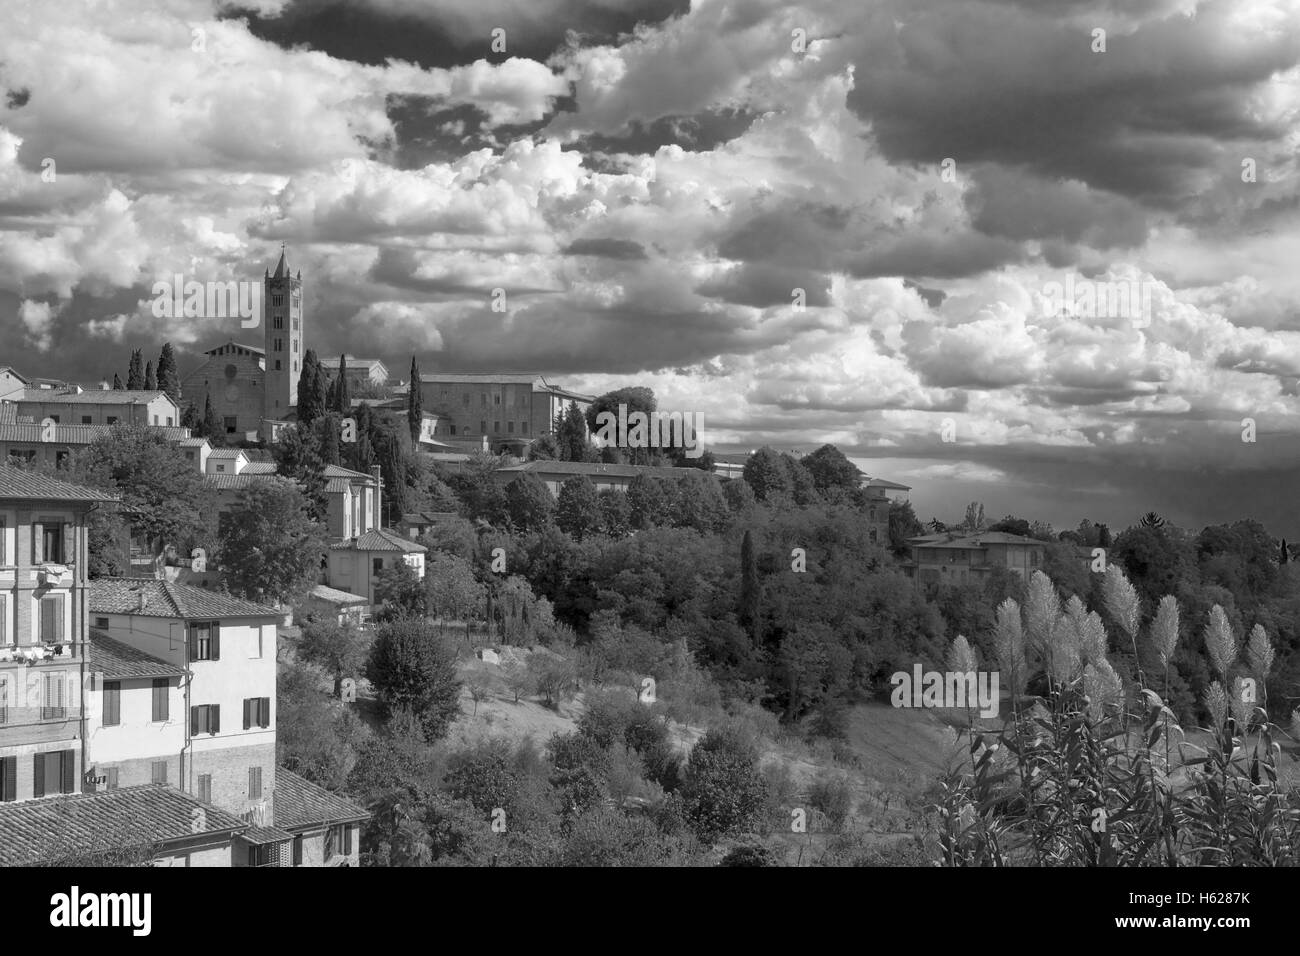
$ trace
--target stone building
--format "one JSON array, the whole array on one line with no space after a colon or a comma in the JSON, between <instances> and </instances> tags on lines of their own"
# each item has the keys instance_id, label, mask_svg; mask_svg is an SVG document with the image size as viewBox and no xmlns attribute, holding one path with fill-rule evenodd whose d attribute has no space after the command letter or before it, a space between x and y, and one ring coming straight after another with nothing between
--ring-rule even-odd
<instances>
[{"instance_id":1,"label":"stone building","mask_svg":"<svg viewBox=\"0 0 1300 956\"><path fill-rule=\"evenodd\" d=\"M208 400L225 433L233 438L271 437L271 422L292 421L296 413L297 390L305 351L305 325L302 271L292 275L283 248L274 272L267 271L264 276L262 310L263 345L257 346L232 340L204 352L209 358L182 378L182 391L201 414Z\"/></svg>"},{"instance_id":2,"label":"stone building","mask_svg":"<svg viewBox=\"0 0 1300 956\"><path fill-rule=\"evenodd\" d=\"M484 372L461 373L438 372L419 376L423 411L436 417L434 437L441 441L461 446L478 445L486 438L492 451L522 454L536 437L552 433L554 418L573 400L583 411L594 400L593 396L572 392L550 383L541 374Z\"/></svg>"}]
</instances>

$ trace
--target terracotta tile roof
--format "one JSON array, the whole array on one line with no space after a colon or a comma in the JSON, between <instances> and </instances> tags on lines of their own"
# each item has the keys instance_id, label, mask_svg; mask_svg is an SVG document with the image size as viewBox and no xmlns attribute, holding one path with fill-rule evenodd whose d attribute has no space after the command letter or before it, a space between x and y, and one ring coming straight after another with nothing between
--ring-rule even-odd
<instances>
[{"instance_id":1,"label":"terracotta tile roof","mask_svg":"<svg viewBox=\"0 0 1300 956\"><path fill-rule=\"evenodd\" d=\"M89 425L56 423L50 444L87 445L99 439L114 434L117 425ZM40 423L0 423L0 441L41 442L43 429ZM148 426L153 432L170 441L181 441L188 440L189 429L182 426Z\"/></svg>"},{"instance_id":2,"label":"terracotta tile roof","mask_svg":"<svg viewBox=\"0 0 1300 956\"><path fill-rule=\"evenodd\" d=\"M0 423L13 423L16 421L17 405L10 403L7 399L0 402Z\"/></svg>"},{"instance_id":3,"label":"terracotta tile roof","mask_svg":"<svg viewBox=\"0 0 1300 956\"><path fill-rule=\"evenodd\" d=\"M203 437L189 437L183 439L179 444L183 447L196 447L201 446L209 440Z\"/></svg>"},{"instance_id":4,"label":"terracotta tile roof","mask_svg":"<svg viewBox=\"0 0 1300 956\"><path fill-rule=\"evenodd\" d=\"M0 498L22 499L90 501L118 501L114 495L45 476L41 474L0 464Z\"/></svg>"},{"instance_id":5,"label":"terracotta tile roof","mask_svg":"<svg viewBox=\"0 0 1300 956\"><path fill-rule=\"evenodd\" d=\"M112 638L100 630L91 627L87 668L91 673L101 673L104 679L182 677L187 673L183 668L162 660Z\"/></svg>"},{"instance_id":6,"label":"terracotta tile roof","mask_svg":"<svg viewBox=\"0 0 1300 956\"><path fill-rule=\"evenodd\" d=\"M108 614L114 613L153 617L172 617L193 620L204 620L231 617L282 617L284 613L274 608L220 593L180 583L150 578L99 578L89 581L88 600L91 613ZM145 596L145 607L140 610L139 603L141 593Z\"/></svg>"},{"instance_id":7,"label":"terracotta tile roof","mask_svg":"<svg viewBox=\"0 0 1300 956\"><path fill-rule=\"evenodd\" d=\"M275 773L275 789L273 799L275 827L285 829L298 829L312 826L366 820L370 813L356 803L330 792L281 767L277 767Z\"/></svg>"},{"instance_id":8,"label":"terracotta tile roof","mask_svg":"<svg viewBox=\"0 0 1300 956\"><path fill-rule=\"evenodd\" d=\"M146 404L160 397L167 397L165 391L131 390L86 390L78 393L62 389L44 389L28 388L7 398L12 401L51 404Z\"/></svg>"},{"instance_id":9,"label":"terracotta tile roof","mask_svg":"<svg viewBox=\"0 0 1300 956\"><path fill-rule=\"evenodd\" d=\"M373 528L365 532L358 537L330 545L331 550L390 551L409 553L426 553L428 548L384 529Z\"/></svg>"},{"instance_id":10,"label":"terracotta tile roof","mask_svg":"<svg viewBox=\"0 0 1300 956\"><path fill-rule=\"evenodd\" d=\"M316 585L311 589L310 596L317 599L333 604L343 605L352 604L368 604L368 598L323 585Z\"/></svg>"},{"instance_id":11,"label":"terracotta tile roof","mask_svg":"<svg viewBox=\"0 0 1300 956\"><path fill-rule=\"evenodd\" d=\"M261 827L253 827L239 835L240 839L248 843L258 845L270 844L289 841L294 839L293 835L275 827L263 826Z\"/></svg>"},{"instance_id":12,"label":"terracotta tile roof","mask_svg":"<svg viewBox=\"0 0 1300 956\"><path fill-rule=\"evenodd\" d=\"M109 848L133 848L188 839L194 837L192 812L195 807L203 808L207 822L200 834L237 833L249 826L230 813L201 802L187 794L161 783L99 792L0 804L0 866L18 866L50 861Z\"/></svg>"},{"instance_id":13,"label":"terracotta tile roof","mask_svg":"<svg viewBox=\"0 0 1300 956\"><path fill-rule=\"evenodd\" d=\"M210 455L210 459L236 459L241 456L247 457L241 448L214 448Z\"/></svg>"}]
</instances>

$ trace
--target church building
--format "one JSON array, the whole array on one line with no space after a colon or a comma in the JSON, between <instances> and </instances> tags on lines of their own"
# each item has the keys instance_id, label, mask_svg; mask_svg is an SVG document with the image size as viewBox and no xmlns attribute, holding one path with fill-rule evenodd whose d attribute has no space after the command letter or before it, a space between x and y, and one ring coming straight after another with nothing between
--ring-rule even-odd
<instances>
[{"instance_id":1,"label":"church building","mask_svg":"<svg viewBox=\"0 0 1300 956\"><path fill-rule=\"evenodd\" d=\"M230 438L271 439L278 424L296 419L297 392L305 349L302 274L291 275L283 247L274 273L265 272L262 305L263 342L261 347L231 340L206 351L206 361L182 379L182 393L193 400L200 415L209 399L216 417Z\"/></svg>"}]
</instances>

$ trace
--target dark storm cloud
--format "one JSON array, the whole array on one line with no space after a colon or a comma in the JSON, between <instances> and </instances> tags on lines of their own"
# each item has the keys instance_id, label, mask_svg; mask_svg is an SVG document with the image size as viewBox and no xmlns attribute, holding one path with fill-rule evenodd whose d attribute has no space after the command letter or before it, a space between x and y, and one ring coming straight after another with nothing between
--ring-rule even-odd
<instances>
[{"instance_id":1,"label":"dark storm cloud","mask_svg":"<svg viewBox=\"0 0 1300 956\"><path fill-rule=\"evenodd\" d=\"M1147 216L1140 206L1126 199L1088 188L1083 183L1047 181L1022 168L989 165L976 168L971 174L975 186L965 198L972 215L972 225L982 232L1015 240L1052 239L1084 244L1099 248L1140 246L1147 237Z\"/></svg>"},{"instance_id":2,"label":"dark storm cloud","mask_svg":"<svg viewBox=\"0 0 1300 956\"><path fill-rule=\"evenodd\" d=\"M466 36L444 3L435 0L423 6L363 2L359 0L295 0L277 17L262 17L253 9L234 7L224 16L248 19L251 33L287 49L304 44L338 58L376 66L394 58L429 68L448 68L484 58L494 62L510 55L544 61L564 45L570 31L586 45L610 41L631 30L639 23L657 23L689 9L689 0L638 0L617 6L594 2L568 2L562 15L542 19L528 14L526 6L517 12L505 4L482 4L493 8L491 22L507 31L509 54L493 53L489 29L472 38Z\"/></svg>"},{"instance_id":3,"label":"dark storm cloud","mask_svg":"<svg viewBox=\"0 0 1300 956\"><path fill-rule=\"evenodd\" d=\"M636 119L628 122L626 131L617 135L593 134L582 136L574 141L574 147L587 152L651 155L664 146L675 145L689 150L700 151L712 150L744 134L759 116L753 111L727 108L706 111L690 116L665 116L646 123ZM557 112L572 108L572 101L557 103Z\"/></svg>"},{"instance_id":4,"label":"dark storm cloud","mask_svg":"<svg viewBox=\"0 0 1300 956\"><path fill-rule=\"evenodd\" d=\"M588 256L620 260L643 260L648 258L644 248L638 241L601 237L577 239L570 243L564 250L564 254L572 256Z\"/></svg>"},{"instance_id":5,"label":"dark storm cloud","mask_svg":"<svg viewBox=\"0 0 1300 956\"><path fill-rule=\"evenodd\" d=\"M804 289L804 304L810 308L831 305L829 276L771 264L762 265L745 264L729 270L720 276L699 285L694 290L697 294L733 303L762 308L779 305L790 306L793 300L793 289Z\"/></svg>"},{"instance_id":6,"label":"dark storm cloud","mask_svg":"<svg viewBox=\"0 0 1300 956\"><path fill-rule=\"evenodd\" d=\"M935 278L956 278L978 274L1026 258L1021 244L1005 239L968 232L935 236L917 235L904 235L878 249L860 256L849 264L850 271L858 278L873 278L890 276L913 275Z\"/></svg>"},{"instance_id":7,"label":"dark storm cloud","mask_svg":"<svg viewBox=\"0 0 1300 956\"><path fill-rule=\"evenodd\" d=\"M1223 43L1234 0L1214 0L1200 5L1194 18L1176 16L1148 21L1130 35L1111 29L1105 53L1092 53L1090 28L1058 15L1072 4L954 4L923 1L891 4L876 14L877 29L865 31L849 106L870 122L879 145L892 160L937 163L950 156L963 164L992 162L1031 169L1044 178L1066 177L1170 211L1202 190L1205 177L1235 177L1239 155L1226 147L1233 141L1255 141L1280 147L1287 128L1262 119L1250 104L1257 85L1300 62L1300 35L1294 20L1230 45Z\"/></svg>"}]
</instances>

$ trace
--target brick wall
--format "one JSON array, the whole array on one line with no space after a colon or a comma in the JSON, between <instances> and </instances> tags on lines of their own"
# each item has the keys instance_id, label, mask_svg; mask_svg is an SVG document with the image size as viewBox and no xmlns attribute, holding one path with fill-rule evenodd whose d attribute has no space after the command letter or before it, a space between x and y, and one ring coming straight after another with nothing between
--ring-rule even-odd
<instances>
[{"instance_id":1,"label":"brick wall","mask_svg":"<svg viewBox=\"0 0 1300 956\"><path fill-rule=\"evenodd\" d=\"M212 778L212 804L240 816L251 809L257 801L251 800L248 791L250 767L258 766L262 768L262 799L266 800L273 791L275 783L275 744L240 746L192 752L191 768L187 769L185 790L195 796L199 794L198 779L201 774L210 774Z\"/></svg>"}]
</instances>

